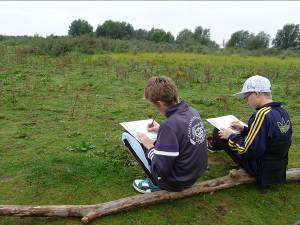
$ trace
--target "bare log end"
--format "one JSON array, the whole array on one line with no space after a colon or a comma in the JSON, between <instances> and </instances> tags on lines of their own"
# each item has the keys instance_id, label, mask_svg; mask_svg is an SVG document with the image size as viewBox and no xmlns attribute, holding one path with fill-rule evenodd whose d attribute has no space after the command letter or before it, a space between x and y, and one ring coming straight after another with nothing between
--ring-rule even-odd
<instances>
[{"instance_id":1,"label":"bare log end","mask_svg":"<svg viewBox=\"0 0 300 225\"><path fill-rule=\"evenodd\" d=\"M90 222L89 218L86 216L82 218L81 221L82 223L87 224Z\"/></svg>"},{"instance_id":2,"label":"bare log end","mask_svg":"<svg viewBox=\"0 0 300 225\"><path fill-rule=\"evenodd\" d=\"M91 211L86 215L83 217L82 216L81 222L85 224L88 224L94 220L98 217L99 217L99 212L93 210Z\"/></svg>"}]
</instances>

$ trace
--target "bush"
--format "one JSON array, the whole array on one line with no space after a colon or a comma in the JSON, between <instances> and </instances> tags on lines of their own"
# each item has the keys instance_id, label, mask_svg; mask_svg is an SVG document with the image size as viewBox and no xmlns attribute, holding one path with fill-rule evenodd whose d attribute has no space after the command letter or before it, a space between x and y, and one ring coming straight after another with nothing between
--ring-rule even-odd
<instances>
[{"instance_id":1,"label":"bush","mask_svg":"<svg viewBox=\"0 0 300 225\"><path fill-rule=\"evenodd\" d=\"M78 37L58 36L51 35L45 38L43 37L35 37L21 36L17 37L7 36L0 36L0 44L3 46L17 46L18 52L25 54L45 54L53 56L58 56L63 55L69 52L76 52L86 54L93 54L99 52L130 52L134 53L145 52L188 52L206 54L221 54L260 55L271 55L284 57L289 56L300 56L300 49L292 48L284 50L273 48L251 50L230 48L220 49L216 46L207 46L192 42L172 42L174 43L162 42L156 43L152 41L140 40L135 39L129 40L117 40L100 37L98 38L86 35Z\"/></svg>"}]
</instances>

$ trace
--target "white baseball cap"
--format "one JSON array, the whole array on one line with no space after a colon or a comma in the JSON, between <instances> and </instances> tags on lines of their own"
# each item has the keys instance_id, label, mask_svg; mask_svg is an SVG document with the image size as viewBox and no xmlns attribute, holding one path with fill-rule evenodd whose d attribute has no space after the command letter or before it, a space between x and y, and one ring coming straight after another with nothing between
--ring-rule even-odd
<instances>
[{"instance_id":1,"label":"white baseball cap","mask_svg":"<svg viewBox=\"0 0 300 225\"><path fill-rule=\"evenodd\" d=\"M242 89L241 92L234 94L234 96L243 97L245 96L245 94L250 92L271 93L271 84L269 80L265 77L259 75L256 75L252 76L245 81Z\"/></svg>"}]
</instances>

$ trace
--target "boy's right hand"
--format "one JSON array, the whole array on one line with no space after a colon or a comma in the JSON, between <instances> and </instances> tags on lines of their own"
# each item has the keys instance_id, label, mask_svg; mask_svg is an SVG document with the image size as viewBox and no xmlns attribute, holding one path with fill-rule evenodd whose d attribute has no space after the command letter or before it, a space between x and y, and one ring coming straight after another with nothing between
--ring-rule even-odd
<instances>
[{"instance_id":1,"label":"boy's right hand","mask_svg":"<svg viewBox=\"0 0 300 225\"><path fill-rule=\"evenodd\" d=\"M233 121L235 122L232 122L230 128L237 131L242 132L244 130L244 126L238 122L237 121Z\"/></svg>"},{"instance_id":2,"label":"boy's right hand","mask_svg":"<svg viewBox=\"0 0 300 225\"><path fill-rule=\"evenodd\" d=\"M153 132L157 133L160 125L158 123L154 122L153 121L153 125L152 123L148 124L148 130L149 132Z\"/></svg>"}]
</instances>

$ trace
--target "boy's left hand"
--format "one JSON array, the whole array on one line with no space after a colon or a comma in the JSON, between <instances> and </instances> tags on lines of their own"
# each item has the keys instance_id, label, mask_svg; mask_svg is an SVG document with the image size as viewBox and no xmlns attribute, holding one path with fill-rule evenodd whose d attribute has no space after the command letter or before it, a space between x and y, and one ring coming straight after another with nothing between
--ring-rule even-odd
<instances>
[{"instance_id":1,"label":"boy's left hand","mask_svg":"<svg viewBox=\"0 0 300 225\"><path fill-rule=\"evenodd\" d=\"M231 130L227 129L223 129L218 132L218 133L220 137L220 138L228 140L230 135L233 133Z\"/></svg>"},{"instance_id":2,"label":"boy's left hand","mask_svg":"<svg viewBox=\"0 0 300 225\"><path fill-rule=\"evenodd\" d=\"M138 138L144 146L148 149L152 148L153 146L154 148L154 141L149 138L143 133L137 133Z\"/></svg>"}]
</instances>

